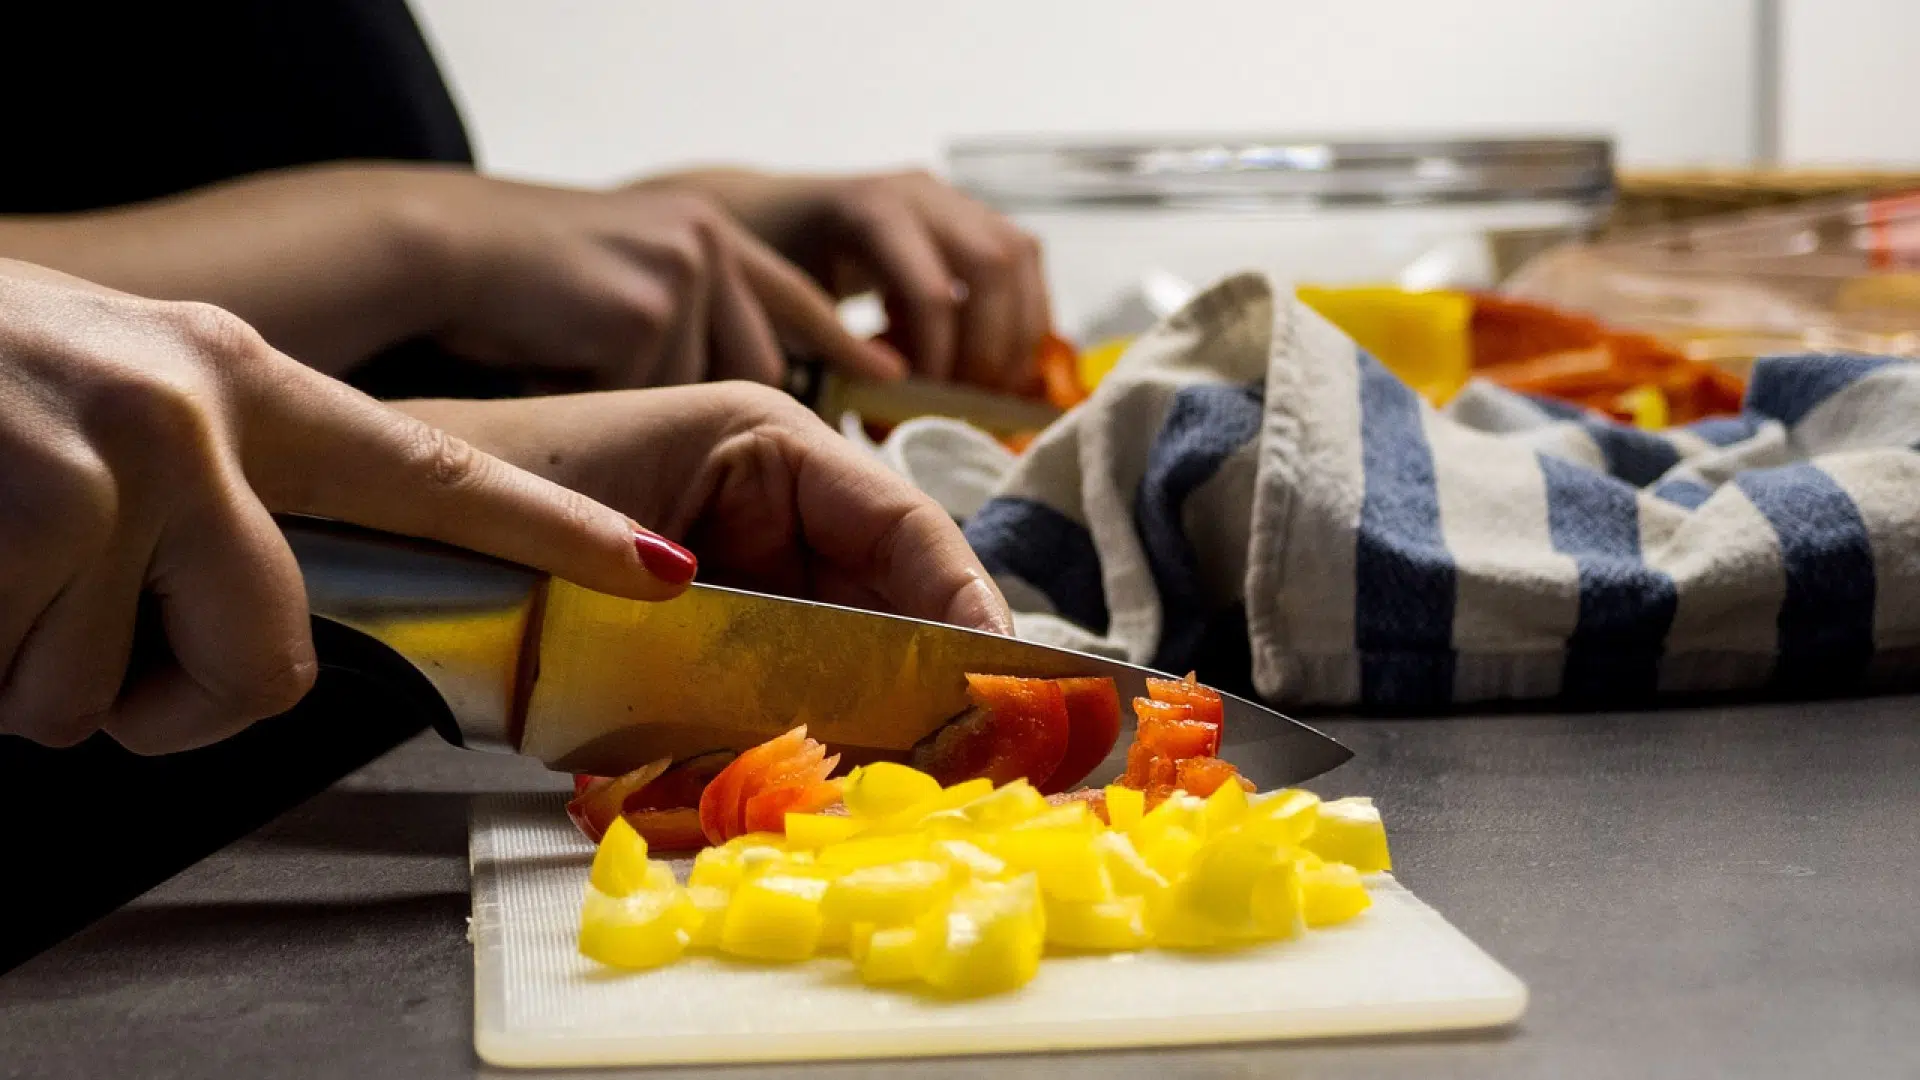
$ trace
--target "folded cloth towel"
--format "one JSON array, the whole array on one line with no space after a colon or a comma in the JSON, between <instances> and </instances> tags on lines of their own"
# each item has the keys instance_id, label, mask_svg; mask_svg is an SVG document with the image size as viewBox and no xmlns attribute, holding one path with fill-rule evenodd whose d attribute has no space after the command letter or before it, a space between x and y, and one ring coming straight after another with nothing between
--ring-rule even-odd
<instances>
[{"instance_id":1,"label":"folded cloth towel","mask_svg":"<svg viewBox=\"0 0 1920 1080\"><path fill-rule=\"evenodd\" d=\"M1091 400L1042 435L967 527L967 535L1014 606L1020 634L1181 672L1193 667L1279 703L1404 708L1496 699L1562 698L1581 703L1645 701L1666 693L1742 690L1828 692L1914 681L1920 649L1920 363L1874 357L1823 355L1765 359L1755 367L1743 415L1652 433L1476 382L1438 412L1334 327L1263 276L1243 274L1216 285L1138 341Z\"/></svg>"}]
</instances>

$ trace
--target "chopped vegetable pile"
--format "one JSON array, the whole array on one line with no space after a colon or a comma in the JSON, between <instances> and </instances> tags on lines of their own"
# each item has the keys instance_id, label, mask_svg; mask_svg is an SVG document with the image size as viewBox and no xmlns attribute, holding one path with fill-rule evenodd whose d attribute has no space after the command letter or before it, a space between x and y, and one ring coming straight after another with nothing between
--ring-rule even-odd
<instances>
[{"instance_id":1,"label":"chopped vegetable pile","mask_svg":"<svg viewBox=\"0 0 1920 1080\"><path fill-rule=\"evenodd\" d=\"M876 762L829 780L836 759L798 728L711 771L694 810L635 809L632 799L703 758L672 768L662 762L616 780L587 782L570 810L583 829L601 829L582 910L579 949L587 958L635 971L670 964L692 950L769 964L844 955L863 981L952 998L1006 992L1032 980L1045 953L1125 952L1147 948L1219 950L1281 940L1353 918L1370 906L1363 875L1391 868L1382 821L1368 799L1322 800L1291 788L1260 796L1218 757L1223 711L1220 696L1191 680L1156 680L1134 706L1141 721L1124 780L1103 790L1042 793L1076 751L1072 737L1051 728L1076 706L1117 727L1117 699L1110 680L1026 680L971 676L977 709L944 749L915 755L979 773L950 783L904 763ZM684 884L650 854L643 814L692 813L717 845L700 851ZM1022 754L990 741L991 753L972 746L1001 721L1019 720ZM1008 772L1016 765L1037 767L1042 780Z\"/></svg>"}]
</instances>

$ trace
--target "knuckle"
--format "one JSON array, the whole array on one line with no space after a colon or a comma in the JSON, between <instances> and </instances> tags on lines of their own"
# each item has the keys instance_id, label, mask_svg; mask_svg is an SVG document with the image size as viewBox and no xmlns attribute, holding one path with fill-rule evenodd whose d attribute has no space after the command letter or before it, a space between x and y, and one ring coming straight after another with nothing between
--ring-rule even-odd
<instances>
[{"instance_id":1,"label":"knuckle","mask_svg":"<svg viewBox=\"0 0 1920 1080\"><path fill-rule=\"evenodd\" d=\"M1017 265L1021 256L1021 250L1018 244L1010 238L995 236L979 237L959 248L958 257L963 267L969 274L988 276L1001 275L1011 272Z\"/></svg>"},{"instance_id":2,"label":"knuckle","mask_svg":"<svg viewBox=\"0 0 1920 1080\"><path fill-rule=\"evenodd\" d=\"M225 359L253 359L267 351L266 343L254 328L238 316L213 304L198 302L177 302L166 304L167 317L183 339L205 351Z\"/></svg>"},{"instance_id":3,"label":"knuckle","mask_svg":"<svg viewBox=\"0 0 1920 1080\"><path fill-rule=\"evenodd\" d=\"M465 441L441 429L421 423L415 428L404 455L413 475L419 477L434 489L458 491L467 489L484 481L488 470L488 458Z\"/></svg>"}]
</instances>

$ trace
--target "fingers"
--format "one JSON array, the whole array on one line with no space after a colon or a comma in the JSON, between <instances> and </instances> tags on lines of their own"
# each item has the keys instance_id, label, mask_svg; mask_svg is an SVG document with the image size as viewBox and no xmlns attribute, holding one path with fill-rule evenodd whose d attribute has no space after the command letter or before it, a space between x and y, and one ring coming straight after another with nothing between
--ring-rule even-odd
<instances>
[{"instance_id":1,"label":"fingers","mask_svg":"<svg viewBox=\"0 0 1920 1080\"><path fill-rule=\"evenodd\" d=\"M875 379L890 380L902 377L906 372L898 357L883 346L861 340L846 330L831 299L803 272L743 230L729 224L727 237L729 249L737 256L740 273L766 311L773 325L799 344L816 350L821 358L845 373Z\"/></svg>"},{"instance_id":2,"label":"fingers","mask_svg":"<svg viewBox=\"0 0 1920 1080\"><path fill-rule=\"evenodd\" d=\"M887 608L903 614L1005 633L1012 629L1008 609L958 527L944 510L898 475L836 437L822 425L811 425L799 433L805 444L795 492L808 546L835 566L840 575L874 592Z\"/></svg>"},{"instance_id":3,"label":"fingers","mask_svg":"<svg viewBox=\"0 0 1920 1080\"><path fill-rule=\"evenodd\" d=\"M1037 243L1004 218L945 185L933 184L919 194L923 218L968 294L959 314L957 378L980 385L1007 390L1022 389L1032 381L1036 351L1049 326L1050 316Z\"/></svg>"},{"instance_id":4,"label":"fingers","mask_svg":"<svg viewBox=\"0 0 1920 1080\"><path fill-rule=\"evenodd\" d=\"M899 341L918 375L943 382L953 376L956 366L956 344L959 335L953 271L931 233L910 205L900 200L876 199L850 212L856 242L874 265L874 274L882 283L890 324L889 336Z\"/></svg>"},{"instance_id":5,"label":"fingers","mask_svg":"<svg viewBox=\"0 0 1920 1080\"><path fill-rule=\"evenodd\" d=\"M60 747L77 744L102 726L120 693L133 640L135 619L145 568L136 555L143 547L116 550L107 560L90 565L49 604L20 643L0 694L0 726L44 745Z\"/></svg>"},{"instance_id":6,"label":"fingers","mask_svg":"<svg viewBox=\"0 0 1920 1080\"><path fill-rule=\"evenodd\" d=\"M719 253L714 270L711 331L714 361L712 375L716 379L743 379L768 385L778 385L784 376L786 364L773 328L731 250L723 249Z\"/></svg>"},{"instance_id":7,"label":"fingers","mask_svg":"<svg viewBox=\"0 0 1920 1080\"><path fill-rule=\"evenodd\" d=\"M183 514L168 522L153 552L148 585L170 653L131 673L127 684L102 729L134 753L156 754L196 748L226 738L258 720L290 709L310 689L317 673L304 586L297 563L269 512L246 491L244 480L235 475L225 482L226 493L199 513Z\"/></svg>"},{"instance_id":8,"label":"fingers","mask_svg":"<svg viewBox=\"0 0 1920 1080\"><path fill-rule=\"evenodd\" d=\"M533 567L595 590L642 600L665 600L681 593L694 574L693 558L658 552L637 536L633 521L583 495L509 465L436 428L384 406L333 380L302 370L286 373L285 380L302 382L297 392L282 391L263 413L270 422L248 425L245 438L248 479L273 510L325 516L402 534L436 540Z\"/></svg>"}]
</instances>

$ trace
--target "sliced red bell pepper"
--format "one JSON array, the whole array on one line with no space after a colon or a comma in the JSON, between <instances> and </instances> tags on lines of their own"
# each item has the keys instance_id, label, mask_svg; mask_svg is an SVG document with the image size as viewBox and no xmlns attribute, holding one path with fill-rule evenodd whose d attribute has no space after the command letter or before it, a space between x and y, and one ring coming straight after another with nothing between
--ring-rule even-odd
<instances>
[{"instance_id":1,"label":"sliced red bell pepper","mask_svg":"<svg viewBox=\"0 0 1920 1080\"><path fill-rule=\"evenodd\" d=\"M671 760L663 758L616 778L575 777L576 796L567 805L567 814L589 839L598 843L613 820L621 814L627 798L643 789L666 771Z\"/></svg>"},{"instance_id":2,"label":"sliced red bell pepper","mask_svg":"<svg viewBox=\"0 0 1920 1080\"><path fill-rule=\"evenodd\" d=\"M688 851L704 847L707 842L695 807L628 811L622 815L627 821L647 842L653 851Z\"/></svg>"},{"instance_id":3,"label":"sliced red bell pepper","mask_svg":"<svg viewBox=\"0 0 1920 1080\"><path fill-rule=\"evenodd\" d=\"M1062 689L1052 680L968 674L968 692L976 706L954 719L912 748L909 763L948 786L981 776L1000 784L1023 777L1036 786L1046 785L1065 755L1070 737L1070 722Z\"/></svg>"},{"instance_id":4,"label":"sliced red bell pepper","mask_svg":"<svg viewBox=\"0 0 1920 1080\"><path fill-rule=\"evenodd\" d=\"M1053 679L1062 691L1069 720L1068 744L1060 762L1040 790L1047 794L1063 791L1084 780L1109 754L1118 740L1120 725L1120 700L1114 680L1104 677Z\"/></svg>"},{"instance_id":5,"label":"sliced red bell pepper","mask_svg":"<svg viewBox=\"0 0 1920 1080\"><path fill-rule=\"evenodd\" d=\"M1173 760L1214 755L1218 750L1220 734L1219 727L1194 719L1191 706L1170 704L1144 699L1135 699L1133 704L1138 720L1136 740L1150 748L1156 754Z\"/></svg>"},{"instance_id":6,"label":"sliced red bell pepper","mask_svg":"<svg viewBox=\"0 0 1920 1080\"><path fill-rule=\"evenodd\" d=\"M790 786L808 787L822 783L839 758L827 759L823 746L806 736L806 728L802 726L743 753L708 783L700 800L699 817L703 833L711 843L718 844L751 830L747 823L747 806L755 796L776 788ZM784 820L771 831L781 830Z\"/></svg>"},{"instance_id":7,"label":"sliced red bell pepper","mask_svg":"<svg viewBox=\"0 0 1920 1080\"><path fill-rule=\"evenodd\" d=\"M1212 757L1197 757L1178 761L1176 787L1190 794L1202 797L1210 796L1224 783L1238 783L1246 791L1252 791L1254 786L1239 774L1234 766L1220 759Z\"/></svg>"}]
</instances>

